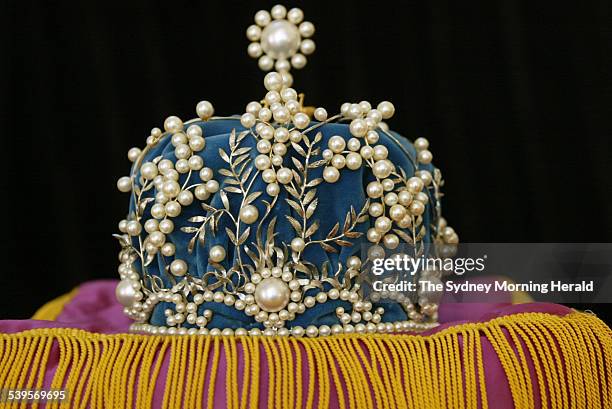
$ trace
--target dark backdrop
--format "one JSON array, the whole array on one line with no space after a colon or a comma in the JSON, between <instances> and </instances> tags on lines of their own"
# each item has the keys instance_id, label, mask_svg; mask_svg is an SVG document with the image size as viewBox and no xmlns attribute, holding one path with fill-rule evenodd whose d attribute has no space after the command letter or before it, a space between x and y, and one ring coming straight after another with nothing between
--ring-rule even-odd
<instances>
[{"instance_id":1,"label":"dark backdrop","mask_svg":"<svg viewBox=\"0 0 612 409\"><path fill-rule=\"evenodd\" d=\"M609 242L612 231L612 200L610 133L607 127L610 106L603 94L610 67L603 54L610 51L602 36L610 15L608 2L398 2L291 2L302 7L308 20L315 22L317 51L304 70L294 72L297 89L306 92L307 103L337 111L342 101L392 100L397 113L390 126L409 137L426 136L431 142L435 162L446 176L445 214L465 242ZM0 15L2 132L1 182L2 215L1 318L26 318L42 303L85 280L117 276L117 243L111 236L126 211L127 196L116 192L115 180L128 172L127 148L142 145L150 129L172 113L185 119L195 117L195 104L202 99L212 100L218 114L242 113L247 102L263 95L262 74L246 53L245 30L258 8L269 9L273 2L147 1L121 2L2 2ZM591 307L604 315L603 305Z\"/></svg>"}]
</instances>

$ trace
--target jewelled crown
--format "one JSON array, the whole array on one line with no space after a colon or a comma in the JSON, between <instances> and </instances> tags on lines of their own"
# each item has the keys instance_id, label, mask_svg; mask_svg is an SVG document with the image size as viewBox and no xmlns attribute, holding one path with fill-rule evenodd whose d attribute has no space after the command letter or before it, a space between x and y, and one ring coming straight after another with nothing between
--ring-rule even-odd
<instances>
[{"instance_id":1,"label":"jewelled crown","mask_svg":"<svg viewBox=\"0 0 612 409\"><path fill-rule=\"evenodd\" d=\"M247 28L248 53L266 73L264 79L265 97L248 103L242 116L215 117L212 103L204 100L196 105L197 118L184 122L176 116L167 117L161 129L153 128L144 148L130 148L128 158L133 163L130 175L118 179L118 190L130 194L129 214L119 224L121 248L117 297L129 317L135 320L133 331L159 334L264 335L323 336L331 334L358 332L391 332L424 329L436 325L438 293L420 293L411 296L376 293L367 298L362 280L373 256L405 244L421 255L431 243L457 244L458 237L441 216L441 172L431 165L432 155L424 137L411 142L389 129L385 122L396 113L392 103L384 101L374 107L370 102L343 103L339 113L330 115L324 107L305 107L301 95L292 86L291 68L301 69L315 49L313 24L305 20L301 9L278 6L255 13L255 24ZM439 271L422 271L429 281L440 279Z\"/></svg>"}]
</instances>

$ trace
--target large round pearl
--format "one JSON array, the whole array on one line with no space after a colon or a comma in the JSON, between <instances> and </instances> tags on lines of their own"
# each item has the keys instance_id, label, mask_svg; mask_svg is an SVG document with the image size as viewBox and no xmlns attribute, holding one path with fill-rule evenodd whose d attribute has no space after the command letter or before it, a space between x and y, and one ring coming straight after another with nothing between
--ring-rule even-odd
<instances>
[{"instance_id":1,"label":"large round pearl","mask_svg":"<svg viewBox=\"0 0 612 409\"><path fill-rule=\"evenodd\" d=\"M132 306L133 302L137 301L137 295L138 291L134 288L137 281L133 280L121 280L117 286L115 290L115 294L117 299L123 306L127 307Z\"/></svg>"},{"instance_id":2,"label":"large round pearl","mask_svg":"<svg viewBox=\"0 0 612 409\"><path fill-rule=\"evenodd\" d=\"M210 261L218 263L224 260L226 256L226 252L224 247L220 245L215 245L210 249L209 254L209 259Z\"/></svg>"},{"instance_id":3,"label":"large round pearl","mask_svg":"<svg viewBox=\"0 0 612 409\"><path fill-rule=\"evenodd\" d=\"M280 278L270 277L261 281L256 287L254 295L257 305L263 310L267 312L277 312L284 308L288 303L290 299L290 291L286 283L284 283Z\"/></svg>"},{"instance_id":4,"label":"large round pearl","mask_svg":"<svg viewBox=\"0 0 612 409\"><path fill-rule=\"evenodd\" d=\"M240 220L247 224L251 224L257 221L259 215L258 210L255 206L251 205L247 205L240 210Z\"/></svg>"},{"instance_id":5,"label":"large round pearl","mask_svg":"<svg viewBox=\"0 0 612 409\"><path fill-rule=\"evenodd\" d=\"M206 120L210 118L214 113L214 109L212 105L209 101L201 101L197 104L196 108L196 112L199 117L204 120Z\"/></svg>"},{"instance_id":6,"label":"large round pearl","mask_svg":"<svg viewBox=\"0 0 612 409\"><path fill-rule=\"evenodd\" d=\"M117 187L120 192L127 192L131 191L132 186L130 177L125 176L120 178L117 182Z\"/></svg>"},{"instance_id":7,"label":"large round pearl","mask_svg":"<svg viewBox=\"0 0 612 409\"><path fill-rule=\"evenodd\" d=\"M260 42L265 53L275 59L285 59L295 54L299 47L300 43L300 34L298 28L294 25L285 20L278 20L271 23L265 27L262 33Z\"/></svg>"}]
</instances>

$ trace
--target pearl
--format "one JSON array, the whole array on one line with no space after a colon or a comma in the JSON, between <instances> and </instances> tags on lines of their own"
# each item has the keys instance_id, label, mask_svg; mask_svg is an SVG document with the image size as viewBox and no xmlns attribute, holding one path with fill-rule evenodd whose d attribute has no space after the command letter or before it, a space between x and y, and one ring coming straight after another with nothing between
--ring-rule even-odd
<instances>
[{"instance_id":1,"label":"pearl","mask_svg":"<svg viewBox=\"0 0 612 409\"><path fill-rule=\"evenodd\" d=\"M389 162L385 160L381 160L376 162L372 169L374 174L377 178L382 179L387 177L391 174L392 170L390 162Z\"/></svg>"},{"instance_id":2,"label":"pearl","mask_svg":"<svg viewBox=\"0 0 612 409\"><path fill-rule=\"evenodd\" d=\"M382 160L387 158L388 154L388 149L383 145L378 145L373 148L373 156L375 160Z\"/></svg>"},{"instance_id":3,"label":"pearl","mask_svg":"<svg viewBox=\"0 0 612 409\"><path fill-rule=\"evenodd\" d=\"M150 234L148 238L149 243L150 243L157 248L161 247L165 242L166 238L164 234L163 233L159 231L155 231Z\"/></svg>"},{"instance_id":4,"label":"pearl","mask_svg":"<svg viewBox=\"0 0 612 409\"><path fill-rule=\"evenodd\" d=\"M270 111L271 109L273 113L275 109L282 107L280 94L277 90L267 91L265 98L264 98L266 102L270 105ZM275 73L270 73L279 75L278 79L279 81L279 85L281 85L282 80L279 74Z\"/></svg>"},{"instance_id":5,"label":"pearl","mask_svg":"<svg viewBox=\"0 0 612 409\"><path fill-rule=\"evenodd\" d=\"M252 128L256 123L256 119L254 115L254 114L247 112L242 115L240 119L241 125L245 128Z\"/></svg>"},{"instance_id":6,"label":"pearl","mask_svg":"<svg viewBox=\"0 0 612 409\"><path fill-rule=\"evenodd\" d=\"M399 204L396 204L391 207L389 211L389 215L393 221L399 221L403 219L403 218L406 214L406 210L404 206Z\"/></svg>"},{"instance_id":7,"label":"pearl","mask_svg":"<svg viewBox=\"0 0 612 409\"><path fill-rule=\"evenodd\" d=\"M422 192L420 192L415 195L414 199L423 203L423 204L427 204L429 201L429 197L426 193Z\"/></svg>"},{"instance_id":8,"label":"pearl","mask_svg":"<svg viewBox=\"0 0 612 409\"><path fill-rule=\"evenodd\" d=\"M159 222L159 231L165 234L170 234L174 229L174 224L172 220L166 219Z\"/></svg>"},{"instance_id":9,"label":"pearl","mask_svg":"<svg viewBox=\"0 0 612 409\"><path fill-rule=\"evenodd\" d=\"M428 170L417 171L416 175L421 178L425 186L429 186L431 183L433 179L431 174Z\"/></svg>"},{"instance_id":10,"label":"pearl","mask_svg":"<svg viewBox=\"0 0 612 409\"><path fill-rule=\"evenodd\" d=\"M366 123L363 119L355 119L350 123L349 128L351 134L357 137L361 137L365 136L365 135L368 130Z\"/></svg>"},{"instance_id":11,"label":"pearl","mask_svg":"<svg viewBox=\"0 0 612 409\"><path fill-rule=\"evenodd\" d=\"M332 158L331 162L332 166L338 169L341 169L345 167L346 163L346 159L343 155L339 154L335 154Z\"/></svg>"},{"instance_id":12,"label":"pearl","mask_svg":"<svg viewBox=\"0 0 612 409\"><path fill-rule=\"evenodd\" d=\"M319 121L323 121L327 120L328 114L327 112L324 108L320 107L318 108L316 108L314 112L314 118Z\"/></svg>"},{"instance_id":13,"label":"pearl","mask_svg":"<svg viewBox=\"0 0 612 409\"><path fill-rule=\"evenodd\" d=\"M371 182L367 185L366 190L367 195L371 198L378 198L382 196L383 194L383 188L381 183L374 181L375 182Z\"/></svg>"},{"instance_id":14,"label":"pearl","mask_svg":"<svg viewBox=\"0 0 612 409\"><path fill-rule=\"evenodd\" d=\"M377 231L384 233L390 230L392 226L392 222L389 218L385 216L380 216L382 217L377 218L375 222L375 227Z\"/></svg>"},{"instance_id":15,"label":"pearl","mask_svg":"<svg viewBox=\"0 0 612 409\"><path fill-rule=\"evenodd\" d=\"M381 240L382 236L382 234L374 228L370 228L367 232L367 240L373 243L377 243Z\"/></svg>"},{"instance_id":16,"label":"pearl","mask_svg":"<svg viewBox=\"0 0 612 409\"><path fill-rule=\"evenodd\" d=\"M254 58L258 58L262 55L263 51L259 42L253 42L248 45L247 49L247 53L250 57ZM261 62L260 60L260 64L261 66Z\"/></svg>"},{"instance_id":17,"label":"pearl","mask_svg":"<svg viewBox=\"0 0 612 409\"><path fill-rule=\"evenodd\" d=\"M376 144L379 140L379 136L378 132L374 131L375 130L371 130L367 132L366 136L366 140L368 143L368 144L372 145Z\"/></svg>"},{"instance_id":18,"label":"pearl","mask_svg":"<svg viewBox=\"0 0 612 409\"><path fill-rule=\"evenodd\" d=\"M259 58L258 62L258 66L264 71L268 71L272 69L274 64L274 60L270 57L267 55L263 55ZM260 46L259 43L254 43L259 46Z\"/></svg>"},{"instance_id":19,"label":"pearl","mask_svg":"<svg viewBox=\"0 0 612 409\"><path fill-rule=\"evenodd\" d=\"M384 246L388 248L388 249L392 249L392 250L397 248L399 244L399 239L397 235L393 234L386 234L383 239Z\"/></svg>"},{"instance_id":20,"label":"pearl","mask_svg":"<svg viewBox=\"0 0 612 409\"><path fill-rule=\"evenodd\" d=\"M293 8L287 13L287 18L290 22L294 24L298 24L302 21L304 16L302 10L298 8Z\"/></svg>"},{"instance_id":21,"label":"pearl","mask_svg":"<svg viewBox=\"0 0 612 409\"><path fill-rule=\"evenodd\" d=\"M248 103L245 110L246 110L247 113L252 113L255 117L261 109L262 108L260 103L256 101L251 101L253 102Z\"/></svg>"},{"instance_id":22,"label":"pearl","mask_svg":"<svg viewBox=\"0 0 612 409\"><path fill-rule=\"evenodd\" d=\"M397 194L393 192L390 192L386 194L384 198L384 203L389 206L392 206L398 203L398 196ZM382 186L387 190L385 185Z\"/></svg>"},{"instance_id":23,"label":"pearl","mask_svg":"<svg viewBox=\"0 0 612 409\"><path fill-rule=\"evenodd\" d=\"M151 208L151 214L154 218L159 219L163 218L166 214L164 205L159 203L154 205Z\"/></svg>"},{"instance_id":24,"label":"pearl","mask_svg":"<svg viewBox=\"0 0 612 409\"><path fill-rule=\"evenodd\" d=\"M179 184L175 181L174 180L170 180L166 182L165 182L162 189L163 193L167 196L171 198L173 198L177 196L180 192L181 188Z\"/></svg>"},{"instance_id":25,"label":"pearl","mask_svg":"<svg viewBox=\"0 0 612 409\"><path fill-rule=\"evenodd\" d=\"M347 146L350 151L354 151L355 152L359 150L361 146L361 142L356 138L352 138L347 142Z\"/></svg>"},{"instance_id":26,"label":"pearl","mask_svg":"<svg viewBox=\"0 0 612 409\"><path fill-rule=\"evenodd\" d=\"M195 155L197 156L192 156L188 161L188 165L189 169L195 171L199 171L203 166L204 165L202 157Z\"/></svg>"},{"instance_id":27,"label":"pearl","mask_svg":"<svg viewBox=\"0 0 612 409\"><path fill-rule=\"evenodd\" d=\"M164 159L160 161L157 166L159 170L159 172L163 174L167 171L173 169L174 165L173 162L168 159Z\"/></svg>"},{"instance_id":28,"label":"pearl","mask_svg":"<svg viewBox=\"0 0 612 409\"><path fill-rule=\"evenodd\" d=\"M134 220L133 220L128 222L126 229L127 233L131 236L137 236L141 233L142 229L141 225L138 221Z\"/></svg>"},{"instance_id":29,"label":"pearl","mask_svg":"<svg viewBox=\"0 0 612 409\"><path fill-rule=\"evenodd\" d=\"M283 86L286 87L291 87L293 83L293 79L292 75L288 72L286 71L280 72L283 79Z\"/></svg>"},{"instance_id":30,"label":"pearl","mask_svg":"<svg viewBox=\"0 0 612 409\"><path fill-rule=\"evenodd\" d=\"M206 190L206 186L204 185L200 185L195 188L195 197L199 200L203 201L208 199L210 197L210 193Z\"/></svg>"},{"instance_id":31,"label":"pearl","mask_svg":"<svg viewBox=\"0 0 612 409\"><path fill-rule=\"evenodd\" d=\"M368 111L367 117L378 123L382 120L382 115L380 111L376 109L375 109Z\"/></svg>"},{"instance_id":32,"label":"pearl","mask_svg":"<svg viewBox=\"0 0 612 409\"><path fill-rule=\"evenodd\" d=\"M258 209L253 205L247 205L240 210L240 220L247 224L251 224L257 221L259 214Z\"/></svg>"},{"instance_id":33,"label":"pearl","mask_svg":"<svg viewBox=\"0 0 612 409\"><path fill-rule=\"evenodd\" d=\"M278 195L280 192L280 186L276 183L271 183L267 185L266 190L267 194L273 197Z\"/></svg>"},{"instance_id":34,"label":"pearl","mask_svg":"<svg viewBox=\"0 0 612 409\"><path fill-rule=\"evenodd\" d=\"M418 161L423 164L430 164L433 158L433 157L432 153L428 150L422 150L418 152Z\"/></svg>"},{"instance_id":35,"label":"pearl","mask_svg":"<svg viewBox=\"0 0 612 409\"><path fill-rule=\"evenodd\" d=\"M184 144L179 144L175 149L175 156L179 159L185 159L189 157L190 156L192 152L188 145Z\"/></svg>"},{"instance_id":36,"label":"pearl","mask_svg":"<svg viewBox=\"0 0 612 409\"><path fill-rule=\"evenodd\" d=\"M275 155L275 157L273 158L273 162L275 162L274 159L277 157L281 157L281 159L278 164L274 163L274 164L278 166L282 165L282 156L286 155L287 150L287 146L285 144L281 143L275 143L272 148L272 150Z\"/></svg>"},{"instance_id":37,"label":"pearl","mask_svg":"<svg viewBox=\"0 0 612 409\"><path fill-rule=\"evenodd\" d=\"M305 243L303 239L298 237L295 237L291 242L291 247L293 251L297 252L301 252L305 247Z\"/></svg>"},{"instance_id":38,"label":"pearl","mask_svg":"<svg viewBox=\"0 0 612 409\"><path fill-rule=\"evenodd\" d=\"M298 129L305 129L308 125L310 121L310 118L304 113L296 113L293 118L293 122Z\"/></svg>"},{"instance_id":39,"label":"pearl","mask_svg":"<svg viewBox=\"0 0 612 409\"><path fill-rule=\"evenodd\" d=\"M309 337L316 337L318 334L318 328L316 327L317 326L311 325L306 328L306 335Z\"/></svg>"},{"instance_id":40,"label":"pearl","mask_svg":"<svg viewBox=\"0 0 612 409\"><path fill-rule=\"evenodd\" d=\"M411 177L407 182L407 188L410 193L415 194L419 192L423 189L424 185L422 180L420 178L416 177Z\"/></svg>"},{"instance_id":41,"label":"pearl","mask_svg":"<svg viewBox=\"0 0 612 409\"><path fill-rule=\"evenodd\" d=\"M189 141L189 147L194 151L198 152L204 149L206 143L204 138L200 136L193 136Z\"/></svg>"},{"instance_id":42,"label":"pearl","mask_svg":"<svg viewBox=\"0 0 612 409\"><path fill-rule=\"evenodd\" d=\"M273 110L273 116L275 121L281 124L285 124L289 122L291 118L291 115L288 109L284 107L280 107L280 108Z\"/></svg>"},{"instance_id":43,"label":"pearl","mask_svg":"<svg viewBox=\"0 0 612 409\"><path fill-rule=\"evenodd\" d=\"M296 91L292 88L286 88L282 90L280 95L281 95L282 100L286 102L290 101L294 101L297 100L298 96Z\"/></svg>"},{"instance_id":44,"label":"pearl","mask_svg":"<svg viewBox=\"0 0 612 409\"><path fill-rule=\"evenodd\" d=\"M178 276L183 276L188 272L188 268L187 264L184 260L176 259L170 265L170 271L173 275Z\"/></svg>"},{"instance_id":45,"label":"pearl","mask_svg":"<svg viewBox=\"0 0 612 409\"><path fill-rule=\"evenodd\" d=\"M213 116L214 112L214 109L212 104L208 101L201 101L197 104L196 109L197 116L204 120L206 120Z\"/></svg>"},{"instance_id":46,"label":"pearl","mask_svg":"<svg viewBox=\"0 0 612 409\"><path fill-rule=\"evenodd\" d=\"M281 72L289 70L291 67L290 63L288 60L284 59L280 59L276 61L274 67L276 71Z\"/></svg>"},{"instance_id":47,"label":"pearl","mask_svg":"<svg viewBox=\"0 0 612 409\"><path fill-rule=\"evenodd\" d=\"M127 220L124 219L119 222L118 227L119 231L125 233L127 230Z\"/></svg>"},{"instance_id":48,"label":"pearl","mask_svg":"<svg viewBox=\"0 0 612 409\"><path fill-rule=\"evenodd\" d=\"M428 140L422 137L418 137L414 142L414 146L417 151L420 151L428 149L429 145L429 144Z\"/></svg>"},{"instance_id":49,"label":"pearl","mask_svg":"<svg viewBox=\"0 0 612 409\"><path fill-rule=\"evenodd\" d=\"M263 27L270 23L271 19L270 15L267 11L263 10L259 10L255 15L254 20L257 25L261 27Z\"/></svg>"},{"instance_id":50,"label":"pearl","mask_svg":"<svg viewBox=\"0 0 612 409\"><path fill-rule=\"evenodd\" d=\"M254 295L256 304L263 310L267 312L276 312L281 310L289 303L290 297L290 291L286 283L278 278L270 277L261 281L257 286Z\"/></svg>"},{"instance_id":51,"label":"pearl","mask_svg":"<svg viewBox=\"0 0 612 409\"><path fill-rule=\"evenodd\" d=\"M161 252L164 256L169 257L174 255L176 250L175 245L172 243L164 243L161 248Z\"/></svg>"},{"instance_id":52,"label":"pearl","mask_svg":"<svg viewBox=\"0 0 612 409\"><path fill-rule=\"evenodd\" d=\"M263 124L260 128L258 132L259 136L260 136L264 139L268 140L273 139L274 133L274 129L272 126ZM262 112L264 111L262 108Z\"/></svg>"},{"instance_id":53,"label":"pearl","mask_svg":"<svg viewBox=\"0 0 612 409\"><path fill-rule=\"evenodd\" d=\"M219 189L219 183L215 180L208 180L210 181L206 182L206 190L211 193L216 193Z\"/></svg>"},{"instance_id":54,"label":"pearl","mask_svg":"<svg viewBox=\"0 0 612 409\"><path fill-rule=\"evenodd\" d=\"M277 172L277 180L282 184L286 184L290 183L293 177L293 175L290 169L286 168L280 168Z\"/></svg>"},{"instance_id":55,"label":"pearl","mask_svg":"<svg viewBox=\"0 0 612 409\"><path fill-rule=\"evenodd\" d=\"M215 245L210 249L209 254L209 260L213 262L218 263L224 260L226 256L226 251L224 247L220 245Z\"/></svg>"},{"instance_id":56,"label":"pearl","mask_svg":"<svg viewBox=\"0 0 612 409\"><path fill-rule=\"evenodd\" d=\"M211 168L205 167L201 169L199 173L200 179L204 182L206 182L212 179L213 175L213 171Z\"/></svg>"},{"instance_id":57,"label":"pearl","mask_svg":"<svg viewBox=\"0 0 612 409\"><path fill-rule=\"evenodd\" d=\"M373 148L369 146L364 146L360 149L360 153L363 158L367 160L372 158L373 154Z\"/></svg>"},{"instance_id":58,"label":"pearl","mask_svg":"<svg viewBox=\"0 0 612 409\"><path fill-rule=\"evenodd\" d=\"M267 25L262 32L260 42L265 53L274 59L285 59L295 54L299 47L300 43L300 35L296 26L285 20L276 20Z\"/></svg>"},{"instance_id":59,"label":"pearl","mask_svg":"<svg viewBox=\"0 0 612 409\"><path fill-rule=\"evenodd\" d=\"M174 133L176 133L182 131L183 127L183 123L181 119L176 116L169 116L164 122L164 129L169 132Z\"/></svg>"},{"instance_id":60,"label":"pearl","mask_svg":"<svg viewBox=\"0 0 612 409\"><path fill-rule=\"evenodd\" d=\"M340 176L340 172L339 171L336 167L329 166L324 169L323 174L323 178L326 182L330 183L334 183L338 181Z\"/></svg>"},{"instance_id":61,"label":"pearl","mask_svg":"<svg viewBox=\"0 0 612 409\"><path fill-rule=\"evenodd\" d=\"M142 176L147 180L151 180L155 178L158 174L158 170L156 165L150 162L145 162L141 167L140 171Z\"/></svg>"},{"instance_id":62,"label":"pearl","mask_svg":"<svg viewBox=\"0 0 612 409\"><path fill-rule=\"evenodd\" d=\"M257 151L263 154L266 154L270 152L271 148L271 143L267 140L263 139L259 141L258 142L256 146L257 150Z\"/></svg>"},{"instance_id":63,"label":"pearl","mask_svg":"<svg viewBox=\"0 0 612 409\"><path fill-rule=\"evenodd\" d=\"M124 192L125 193L131 191L132 185L131 178L126 176L119 178L117 182L117 187L120 192Z\"/></svg>"},{"instance_id":64,"label":"pearl","mask_svg":"<svg viewBox=\"0 0 612 409\"><path fill-rule=\"evenodd\" d=\"M387 119L391 118L394 114L395 113L395 109L392 103L388 101L384 101L380 103L379 103L376 110L380 111L381 115L383 119Z\"/></svg>"},{"instance_id":65,"label":"pearl","mask_svg":"<svg viewBox=\"0 0 612 409\"><path fill-rule=\"evenodd\" d=\"M179 203L175 201L169 201L169 202L165 204L165 210L166 214L170 217L177 217L181 212L181 207Z\"/></svg>"},{"instance_id":66,"label":"pearl","mask_svg":"<svg viewBox=\"0 0 612 409\"><path fill-rule=\"evenodd\" d=\"M132 304L138 300L138 296L136 295L140 292L134 288L137 281L131 280L121 280L117 286L115 290L116 299L118 300L120 304L126 307L130 307Z\"/></svg>"},{"instance_id":67,"label":"pearl","mask_svg":"<svg viewBox=\"0 0 612 409\"><path fill-rule=\"evenodd\" d=\"M292 142L299 143L302 139L302 134L300 131L296 130L292 130L289 134L290 139Z\"/></svg>"},{"instance_id":68,"label":"pearl","mask_svg":"<svg viewBox=\"0 0 612 409\"><path fill-rule=\"evenodd\" d=\"M416 200L411 203L410 207L410 211L413 215L418 216L423 214L425 210L425 208L424 204Z\"/></svg>"},{"instance_id":69,"label":"pearl","mask_svg":"<svg viewBox=\"0 0 612 409\"><path fill-rule=\"evenodd\" d=\"M135 162L137 160L141 153L141 151L139 148L135 147L129 149L127 156L128 156L128 160L131 162Z\"/></svg>"},{"instance_id":70,"label":"pearl","mask_svg":"<svg viewBox=\"0 0 612 409\"><path fill-rule=\"evenodd\" d=\"M267 169L262 172L262 179L267 183L274 183L276 180L276 172L272 169Z\"/></svg>"},{"instance_id":71,"label":"pearl","mask_svg":"<svg viewBox=\"0 0 612 409\"><path fill-rule=\"evenodd\" d=\"M304 55L308 55L312 54L315 50L316 47L314 41L313 41L309 39L306 39L301 42L300 46L300 50Z\"/></svg>"},{"instance_id":72,"label":"pearl","mask_svg":"<svg viewBox=\"0 0 612 409\"><path fill-rule=\"evenodd\" d=\"M306 57L302 54L296 54L292 56L291 61L292 66L296 68L296 69L300 69L304 67L306 65L307 61Z\"/></svg>"},{"instance_id":73,"label":"pearl","mask_svg":"<svg viewBox=\"0 0 612 409\"><path fill-rule=\"evenodd\" d=\"M256 25L252 25L247 28L246 33L247 38L251 41L258 41L260 37L261 33L261 28Z\"/></svg>"},{"instance_id":74,"label":"pearl","mask_svg":"<svg viewBox=\"0 0 612 409\"><path fill-rule=\"evenodd\" d=\"M282 19L286 17L287 11L285 7L281 5L275 5L271 10L271 14L272 18L277 19Z\"/></svg>"},{"instance_id":75,"label":"pearl","mask_svg":"<svg viewBox=\"0 0 612 409\"><path fill-rule=\"evenodd\" d=\"M302 37L306 38L310 37L315 33L315 29L314 25L310 22L305 21L307 22L302 22L299 26L299 31Z\"/></svg>"},{"instance_id":76,"label":"pearl","mask_svg":"<svg viewBox=\"0 0 612 409\"><path fill-rule=\"evenodd\" d=\"M335 153L341 153L344 149L346 145L346 143L343 137L338 135L331 137L328 142L328 147Z\"/></svg>"},{"instance_id":77,"label":"pearl","mask_svg":"<svg viewBox=\"0 0 612 409\"><path fill-rule=\"evenodd\" d=\"M412 201L412 197L411 193L406 190L403 190L398 193L398 200L399 204L406 206L408 206L411 202Z\"/></svg>"}]
</instances>

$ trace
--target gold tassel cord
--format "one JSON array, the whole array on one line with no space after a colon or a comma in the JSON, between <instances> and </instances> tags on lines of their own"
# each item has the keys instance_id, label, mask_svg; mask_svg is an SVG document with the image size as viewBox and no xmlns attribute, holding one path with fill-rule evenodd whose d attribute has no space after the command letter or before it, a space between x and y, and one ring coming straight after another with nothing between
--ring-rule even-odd
<instances>
[{"instance_id":1,"label":"gold tassel cord","mask_svg":"<svg viewBox=\"0 0 612 409\"><path fill-rule=\"evenodd\" d=\"M573 312L564 316L536 313L524 313L497 318L487 322L460 324L429 335L374 335L348 334L310 339L306 338L184 336L153 336L130 334L100 334L74 329L35 329L13 334L0 334L0 389L56 388L68 390L68 401L49 404L48 407L150 407L154 404L169 408L182 407L218 407L220 401L228 408L328 407L331 403L343 408L415 407L420 408L487 408L496 396L487 395L487 368L483 357L484 349L495 354L498 363L503 369L515 407L570 408L612 408L612 331L593 314Z\"/></svg>"}]
</instances>

